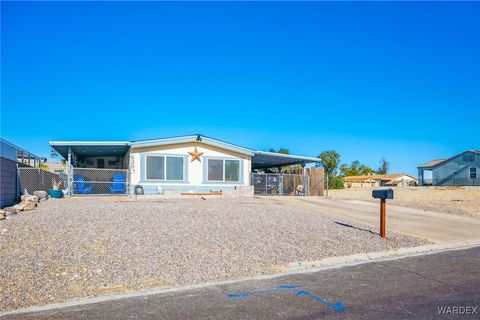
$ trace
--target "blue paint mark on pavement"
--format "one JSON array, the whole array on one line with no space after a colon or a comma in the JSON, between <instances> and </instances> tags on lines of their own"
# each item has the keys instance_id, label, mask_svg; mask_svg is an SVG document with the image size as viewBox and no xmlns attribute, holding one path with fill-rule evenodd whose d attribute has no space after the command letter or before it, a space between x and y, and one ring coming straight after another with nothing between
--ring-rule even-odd
<instances>
[{"instance_id":1,"label":"blue paint mark on pavement","mask_svg":"<svg viewBox=\"0 0 480 320\"><path fill-rule=\"evenodd\" d=\"M231 293L226 295L226 297L231 298L246 298L255 294L276 292L279 291L292 291L300 287L296 285L282 285L272 288L267 288L251 291L242 292L238 293ZM313 294L308 291L304 290L295 290L295 297L302 296L306 296L312 299L325 305L332 310L341 313L345 313L345 308L342 302L338 301L334 303L331 303L324 299Z\"/></svg>"},{"instance_id":2,"label":"blue paint mark on pavement","mask_svg":"<svg viewBox=\"0 0 480 320\"><path fill-rule=\"evenodd\" d=\"M315 295L307 291L303 290L297 290L295 294L297 296L305 295L323 304L324 304L331 309L335 311L340 313L344 313L345 312L345 308L342 303L343 302L338 301L335 303L330 303L326 300Z\"/></svg>"}]
</instances>

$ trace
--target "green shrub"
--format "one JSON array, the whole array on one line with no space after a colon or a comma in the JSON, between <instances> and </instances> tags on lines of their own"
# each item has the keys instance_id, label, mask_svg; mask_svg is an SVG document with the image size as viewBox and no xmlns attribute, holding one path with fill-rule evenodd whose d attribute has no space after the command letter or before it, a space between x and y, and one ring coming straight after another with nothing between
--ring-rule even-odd
<instances>
[{"instance_id":1,"label":"green shrub","mask_svg":"<svg viewBox=\"0 0 480 320\"><path fill-rule=\"evenodd\" d=\"M336 177L329 177L329 189L343 189L344 187L344 185L342 177L338 176L334 176Z\"/></svg>"}]
</instances>

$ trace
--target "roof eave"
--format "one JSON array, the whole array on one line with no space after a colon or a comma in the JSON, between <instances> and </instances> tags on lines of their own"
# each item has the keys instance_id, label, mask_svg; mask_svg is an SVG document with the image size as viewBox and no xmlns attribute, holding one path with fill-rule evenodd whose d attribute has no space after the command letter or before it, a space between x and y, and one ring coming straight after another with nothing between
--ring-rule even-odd
<instances>
[{"instance_id":1,"label":"roof eave","mask_svg":"<svg viewBox=\"0 0 480 320\"><path fill-rule=\"evenodd\" d=\"M272 152L260 151L255 151L255 154L259 154L279 157L286 158L290 158L293 160L299 160L299 164L301 162L321 162L321 159L312 157L306 157L293 155L277 153Z\"/></svg>"},{"instance_id":2,"label":"roof eave","mask_svg":"<svg viewBox=\"0 0 480 320\"><path fill-rule=\"evenodd\" d=\"M54 147L55 146L99 146L103 145L114 146L127 146L131 145L131 143L127 141L49 141L50 146Z\"/></svg>"},{"instance_id":3,"label":"roof eave","mask_svg":"<svg viewBox=\"0 0 480 320\"><path fill-rule=\"evenodd\" d=\"M198 142L228 150L247 155L252 156L254 155L254 150L232 144L215 139L203 136L195 135L189 135L191 136L171 137L173 138L158 139L142 141L132 142L131 146L135 148L156 146L161 145L165 145L181 143L194 142L198 141Z\"/></svg>"}]
</instances>

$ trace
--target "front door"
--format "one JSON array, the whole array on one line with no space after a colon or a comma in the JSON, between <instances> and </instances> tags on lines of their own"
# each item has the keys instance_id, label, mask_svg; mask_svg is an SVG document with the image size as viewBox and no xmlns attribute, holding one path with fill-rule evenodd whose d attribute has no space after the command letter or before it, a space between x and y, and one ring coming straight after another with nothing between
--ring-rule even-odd
<instances>
[{"instance_id":1,"label":"front door","mask_svg":"<svg viewBox=\"0 0 480 320\"><path fill-rule=\"evenodd\" d=\"M105 168L105 162L103 158L99 158L98 160L97 158L97 168Z\"/></svg>"}]
</instances>

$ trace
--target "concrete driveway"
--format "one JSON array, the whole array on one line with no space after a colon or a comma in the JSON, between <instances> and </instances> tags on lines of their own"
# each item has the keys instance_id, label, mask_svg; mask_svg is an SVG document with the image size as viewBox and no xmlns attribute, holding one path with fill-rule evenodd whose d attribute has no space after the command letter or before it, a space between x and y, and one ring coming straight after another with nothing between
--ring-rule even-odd
<instances>
[{"instance_id":1,"label":"concrete driveway","mask_svg":"<svg viewBox=\"0 0 480 320\"><path fill-rule=\"evenodd\" d=\"M480 240L480 219L449 214L438 213L409 208L394 206L389 206L387 201L387 237L389 231L394 231L418 237L424 238L436 243L470 241ZM273 203L296 207L300 207L343 221L361 223L379 228L379 204L361 201L352 201L332 200L321 197L260 197L265 203Z\"/></svg>"}]
</instances>

